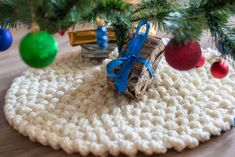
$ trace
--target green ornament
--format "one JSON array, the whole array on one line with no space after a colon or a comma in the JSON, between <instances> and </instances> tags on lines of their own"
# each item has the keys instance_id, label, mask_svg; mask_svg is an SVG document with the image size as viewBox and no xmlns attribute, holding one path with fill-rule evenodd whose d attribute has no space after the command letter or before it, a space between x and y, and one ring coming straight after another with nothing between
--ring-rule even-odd
<instances>
[{"instance_id":1,"label":"green ornament","mask_svg":"<svg viewBox=\"0 0 235 157\"><path fill-rule=\"evenodd\" d=\"M46 32L40 31L41 32L28 33L22 40L20 44L20 53L21 57L26 64L32 67L37 68L43 68L51 64L54 60L56 56L58 49L58 44L50 34Z\"/></svg>"}]
</instances>

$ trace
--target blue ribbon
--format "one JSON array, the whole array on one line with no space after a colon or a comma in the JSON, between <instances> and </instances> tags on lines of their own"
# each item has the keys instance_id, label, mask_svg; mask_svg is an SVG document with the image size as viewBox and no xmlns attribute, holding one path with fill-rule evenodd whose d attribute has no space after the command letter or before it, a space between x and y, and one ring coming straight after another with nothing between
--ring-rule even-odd
<instances>
[{"instance_id":1,"label":"blue ribbon","mask_svg":"<svg viewBox=\"0 0 235 157\"><path fill-rule=\"evenodd\" d=\"M148 22L145 20L140 22L132 39L128 46L128 52L126 53L127 55L121 58L119 58L110 62L107 66L107 73L108 77L113 78L114 78L114 85L116 90L120 93L121 93L125 92L127 87L127 83L129 76L131 70L135 62L139 62L143 64L147 69L148 70L151 77L155 76L154 75L154 72L149 61L143 58L138 56L139 53L145 41L148 37L148 34L150 26ZM139 34L139 32L140 28L144 25L146 25L146 30L145 34ZM114 70L121 65L123 66L121 68L116 75L114 72Z\"/></svg>"}]
</instances>

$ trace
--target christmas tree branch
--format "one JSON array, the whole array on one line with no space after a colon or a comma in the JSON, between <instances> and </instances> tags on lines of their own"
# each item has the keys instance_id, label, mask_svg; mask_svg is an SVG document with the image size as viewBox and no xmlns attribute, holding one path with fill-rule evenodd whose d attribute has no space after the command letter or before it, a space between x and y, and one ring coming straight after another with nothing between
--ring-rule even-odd
<instances>
[{"instance_id":1,"label":"christmas tree branch","mask_svg":"<svg viewBox=\"0 0 235 157\"><path fill-rule=\"evenodd\" d=\"M112 27L115 33L118 47L119 50L122 50L123 45L126 43L129 37L129 33L131 32L132 25L130 21L129 21L127 17L121 16L117 16L112 22Z\"/></svg>"},{"instance_id":2,"label":"christmas tree branch","mask_svg":"<svg viewBox=\"0 0 235 157\"><path fill-rule=\"evenodd\" d=\"M84 20L89 21L93 20L97 17L101 17L108 20L111 20L116 17L124 13L125 14L130 9L130 5L129 5L125 3L121 0L96 0L92 5L92 9L91 9L89 14L86 16Z\"/></svg>"},{"instance_id":3,"label":"christmas tree branch","mask_svg":"<svg viewBox=\"0 0 235 157\"><path fill-rule=\"evenodd\" d=\"M97 16L105 19L106 23L111 25L115 31L119 49L125 43L131 30L131 23L144 19L149 20L158 24L160 30L166 31L174 36L174 40L178 43L182 43L186 40L195 39L199 39L204 30L210 30L213 37L220 48L221 53L225 55L229 55L234 57L234 29L228 25L228 18L235 14L235 0L190 0L185 5L181 6L174 0L143 0L135 9L121 0L69 0L38 0L36 1L32 1L35 9L36 19L42 30L48 31L54 33L61 29L66 29L71 26L73 26L77 23L94 21ZM31 0L23 0L19 1L13 0L0 0L0 8L1 12L0 17L0 25L3 27L12 28L22 23L28 25L30 25L32 21L31 16L30 7L28 3Z\"/></svg>"},{"instance_id":4,"label":"christmas tree branch","mask_svg":"<svg viewBox=\"0 0 235 157\"><path fill-rule=\"evenodd\" d=\"M1 0L0 3L0 11L1 9L0 18L0 26L8 28L13 28L17 27L17 25L21 20L19 17L18 19L16 15L15 17L15 6L14 8L12 0Z\"/></svg>"},{"instance_id":5,"label":"christmas tree branch","mask_svg":"<svg viewBox=\"0 0 235 157\"><path fill-rule=\"evenodd\" d=\"M59 30L65 30L69 27L74 26L77 22L82 20L84 16L86 16L90 10L91 1L89 0L85 3L84 4L82 0L72 0L70 1L59 0L55 1L43 1L43 4L37 7L37 12L36 10L37 17L37 21L39 24L42 30L46 30L52 33L54 33L58 31Z\"/></svg>"},{"instance_id":6,"label":"christmas tree branch","mask_svg":"<svg viewBox=\"0 0 235 157\"><path fill-rule=\"evenodd\" d=\"M214 39L216 45L218 49L224 57L229 57L235 60L235 29L228 25L230 16L235 14L235 1L233 0L223 1L221 0L210 4L210 8L208 10L206 14L208 22L209 29L211 33L211 35ZM210 1L214 1L216 0L212 0Z\"/></svg>"},{"instance_id":7,"label":"christmas tree branch","mask_svg":"<svg viewBox=\"0 0 235 157\"><path fill-rule=\"evenodd\" d=\"M179 9L179 7L177 3L172 3L171 1L167 0L145 0L133 11L132 12L132 16L130 17L130 21L134 22L139 21L144 19L148 19L150 21L154 22L158 24L160 30L166 30L165 24L162 22L165 17L168 16L169 13L175 11Z\"/></svg>"},{"instance_id":8,"label":"christmas tree branch","mask_svg":"<svg viewBox=\"0 0 235 157\"><path fill-rule=\"evenodd\" d=\"M41 29L48 31L52 33L56 32L61 29L65 29L78 23L85 22L89 22L93 20L98 16L100 16L110 21L115 17L120 16L124 13L129 10L130 5L126 4L121 0L86 0L84 3L84 0L41 0L39 1L32 1L35 9L36 18L36 22L40 25ZM0 23L1 26L9 28L15 28L19 24L23 24L30 25L32 21L31 16L30 7L28 2L31 2L31 0L23 0L19 1L9 0L0 0L0 7L1 11L0 18L1 18Z\"/></svg>"},{"instance_id":9,"label":"christmas tree branch","mask_svg":"<svg viewBox=\"0 0 235 157\"><path fill-rule=\"evenodd\" d=\"M208 19L208 24L210 28L211 35L214 39L215 42L218 49L221 53L222 55L232 57L235 61L235 28L228 27L227 23L228 23L229 14L228 10L223 10L225 11L216 12L208 14L207 13ZM226 17L228 18L225 18Z\"/></svg>"}]
</instances>

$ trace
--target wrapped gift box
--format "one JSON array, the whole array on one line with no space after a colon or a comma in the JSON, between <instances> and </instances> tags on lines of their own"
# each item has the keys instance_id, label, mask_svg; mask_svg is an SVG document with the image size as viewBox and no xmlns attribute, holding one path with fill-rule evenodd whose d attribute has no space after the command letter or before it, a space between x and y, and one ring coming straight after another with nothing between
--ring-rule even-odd
<instances>
[{"instance_id":1,"label":"wrapped gift box","mask_svg":"<svg viewBox=\"0 0 235 157\"><path fill-rule=\"evenodd\" d=\"M153 78L149 74L149 72L145 65L144 65L139 62L135 62L131 71L128 78L127 87L125 94L131 98L136 100L140 100L142 98L151 82ZM153 36L148 36L148 38L145 42L138 56L150 61L153 71L156 71L159 63L162 58L163 53L165 47L163 42L160 38ZM109 77L107 79L108 84L111 89L115 89L114 83L114 79ZM123 52L127 52L128 45L124 45ZM121 67L117 67L119 68L115 69L115 74L116 72L117 74Z\"/></svg>"}]
</instances>

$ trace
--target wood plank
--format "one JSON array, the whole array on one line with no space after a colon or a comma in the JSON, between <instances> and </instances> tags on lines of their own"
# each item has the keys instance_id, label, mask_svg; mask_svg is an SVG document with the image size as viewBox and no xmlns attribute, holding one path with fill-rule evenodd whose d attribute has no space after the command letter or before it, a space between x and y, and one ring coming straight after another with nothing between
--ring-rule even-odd
<instances>
[{"instance_id":1,"label":"wood plank","mask_svg":"<svg viewBox=\"0 0 235 157\"><path fill-rule=\"evenodd\" d=\"M28 138L21 135L11 127L8 124L5 118L3 110L5 96L6 92L10 85L13 79L18 76L24 71L29 68L24 65L24 63L19 59L18 52L18 46L19 42L22 37L27 31L27 30L23 28L19 30L13 30L12 32L14 36L14 43L12 47L7 51L0 54L0 60L1 64L0 69L0 128L0 157L74 157L81 156L78 154L68 155L61 150L54 150L50 147L43 146L40 144L31 142ZM214 137L209 141L200 145L200 146L196 148L191 150L187 149L180 153L174 151L170 151L164 155L154 155L152 156L165 157L230 157L234 156L235 152L235 129L233 129L223 134L219 137ZM60 47L60 52L77 51L80 49L78 47L71 48L70 44L69 44L67 35L62 36L54 35L59 43ZM203 47L208 47L208 38L203 38L202 41ZM144 157L144 154L139 153L138 156L140 157ZM123 154L119 156L124 156Z\"/></svg>"}]
</instances>

